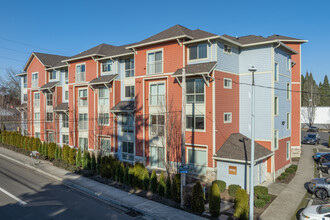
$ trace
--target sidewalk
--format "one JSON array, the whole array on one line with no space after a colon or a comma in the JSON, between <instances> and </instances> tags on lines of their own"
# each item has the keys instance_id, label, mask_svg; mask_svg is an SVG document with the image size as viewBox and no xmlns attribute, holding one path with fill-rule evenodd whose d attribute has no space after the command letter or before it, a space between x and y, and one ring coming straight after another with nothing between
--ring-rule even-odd
<instances>
[{"instance_id":1,"label":"sidewalk","mask_svg":"<svg viewBox=\"0 0 330 220\"><path fill-rule=\"evenodd\" d=\"M35 170L51 178L63 183L65 185L79 190L83 192L106 202L142 213L143 215L152 219L187 219L191 220L198 219L203 219L202 217L174 208L143 198L104 184L95 181L67 171L52 165L51 162L41 160L39 165L33 165L33 162L31 158L2 147L0 147L0 156Z\"/></svg>"},{"instance_id":2,"label":"sidewalk","mask_svg":"<svg viewBox=\"0 0 330 220\"><path fill-rule=\"evenodd\" d=\"M301 157L299 161L298 169L295 176L287 186L283 189L275 200L271 204L263 213L259 218L261 220L275 220L273 219L290 220L295 213L295 212L301 202L307 191L304 186L305 183L310 181L314 176L314 163L312 158L313 152L313 147L306 146L306 147L302 146L302 150Z\"/></svg>"}]
</instances>

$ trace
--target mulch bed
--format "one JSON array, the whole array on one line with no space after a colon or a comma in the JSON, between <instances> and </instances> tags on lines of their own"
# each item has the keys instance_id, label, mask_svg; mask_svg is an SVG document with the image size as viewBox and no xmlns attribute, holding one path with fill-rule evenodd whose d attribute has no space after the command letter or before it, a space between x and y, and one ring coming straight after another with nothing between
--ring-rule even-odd
<instances>
[{"instance_id":1,"label":"mulch bed","mask_svg":"<svg viewBox=\"0 0 330 220\"><path fill-rule=\"evenodd\" d=\"M297 172L290 174L289 174L287 178L282 180L279 180L277 177L276 182L280 183L289 184L290 182L294 177L296 173Z\"/></svg>"},{"instance_id":2,"label":"mulch bed","mask_svg":"<svg viewBox=\"0 0 330 220\"><path fill-rule=\"evenodd\" d=\"M271 197L271 199L269 203L267 204L262 208L258 208L254 207L254 219L257 220L262 213L268 208L271 203L275 200L276 196L274 195L269 194Z\"/></svg>"}]
</instances>

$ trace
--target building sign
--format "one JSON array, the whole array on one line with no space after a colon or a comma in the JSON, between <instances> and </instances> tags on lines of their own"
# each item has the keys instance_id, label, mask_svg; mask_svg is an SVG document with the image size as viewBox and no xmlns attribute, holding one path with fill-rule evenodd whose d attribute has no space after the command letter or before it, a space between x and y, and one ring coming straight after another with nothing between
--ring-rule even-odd
<instances>
[{"instance_id":1,"label":"building sign","mask_svg":"<svg viewBox=\"0 0 330 220\"><path fill-rule=\"evenodd\" d=\"M233 175L237 175L237 166L229 166L229 174Z\"/></svg>"}]
</instances>

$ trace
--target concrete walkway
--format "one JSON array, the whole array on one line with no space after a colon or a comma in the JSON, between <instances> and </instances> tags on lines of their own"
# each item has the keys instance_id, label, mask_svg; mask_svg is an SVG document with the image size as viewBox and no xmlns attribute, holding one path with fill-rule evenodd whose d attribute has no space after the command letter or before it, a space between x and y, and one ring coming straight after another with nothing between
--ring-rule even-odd
<instances>
[{"instance_id":1,"label":"concrete walkway","mask_svg":"<svg viewBox=\"0 0 330 220\"><path fill-rule=\"evenodd\" d=\"M67 171L52 165L49 161L40 161L40 164L35 165L30 157L20 154L2 147L0 147L0 156L30 168L64 184L69 187L76 189L106 202L142 213L143 215L152 219L188 219L192 220L197 219L204 219L199 216L174 208L141 197L98 182Z\"/></svg>"},{"instance_id":2,"label":"concrete walkway","mask_svg":"<svg viewBox=\"0 0 330 220\"><path fill-rule=\"evenodd\" d=\"M296 214L295 212L301 202L307 191L304 186L305 183L310 181L314 176L314 163L312 158L313 152L313 146L302 146L302 150L301 157L299 161L298 169L295 176L287 186L287 187L283 189L275 200L271 204L263 213L259 218L261 220L272 220L276 219L283 220L289 220Z\"/></svg>"}]
</instances>

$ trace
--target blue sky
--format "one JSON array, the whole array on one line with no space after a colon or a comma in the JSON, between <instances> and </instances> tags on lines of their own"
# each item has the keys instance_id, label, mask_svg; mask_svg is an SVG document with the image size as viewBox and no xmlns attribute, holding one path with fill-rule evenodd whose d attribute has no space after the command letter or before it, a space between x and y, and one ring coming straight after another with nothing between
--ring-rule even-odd
<instances>
[{"instance_id":1,"label":"blue sky","mask_svg":"<svg viewBox=\"0 0 330 220\"><path fill-rule=\"evenodd\" d=\"M328 10L330 6L330 1L304 1L289 0L267 1L263 0L257 1L249 0L224 1L220 0L214 1L136 1L75 1L63 0L50 1L46 0L40 1L20 1L2 1L0 9L0 75L4 74L7 68L22 69L31 52L35 51L49 53L67 55L71 56L102 43L121 45L142 40L178 23L191 29L200 29L220 35L227 34L234 36L242 36L252 34L267 36L274 34L284 35L308 40L310 41L302 46L302 72L311 71L317 82L322 81L325 75L330 75L330 60L328 56L330 49L329 41L330 31L330 14Z\"/></svg>"}]
</instances>

